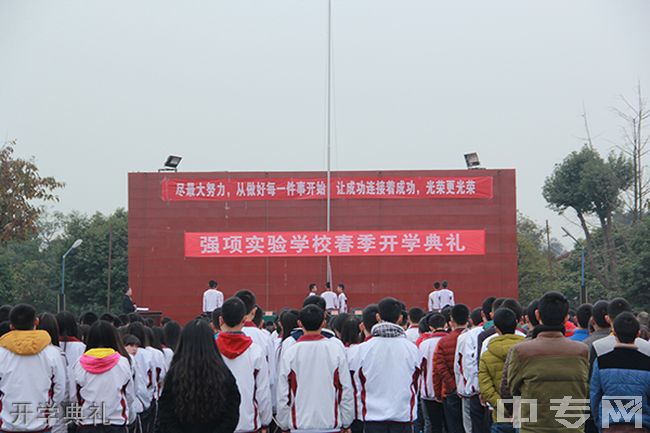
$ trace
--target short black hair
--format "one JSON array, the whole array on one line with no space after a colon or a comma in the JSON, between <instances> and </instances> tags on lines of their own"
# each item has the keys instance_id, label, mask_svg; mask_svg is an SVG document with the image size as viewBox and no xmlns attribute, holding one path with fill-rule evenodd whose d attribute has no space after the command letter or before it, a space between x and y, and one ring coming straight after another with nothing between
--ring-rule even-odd
<instances>
[{"instance_id":1,"label":"short black hair","mask_svg":"<svg viewBox=\"0 0 650 433\"><path fill-rule=\"evenodd\" d=\"M428 320L428 324L429 328L434 329L441 329L445 327L447 323L445 316L439 313L434 313L429 316Z\"/></svg>"},{"instance_id":2,"label":"short black hair","mask_svg":"<svg viewBox=\"0 0 650 433\"><path fill-rule=\"evenodd\" d=\"M378 304L370 304L363 309L362 316L362 322L364 325L366 331L370 332L373 326L377 324L377 320L376 316L379 312Z\"/></svg>"},{"instance_id":3,"label":"short black hair","mask_svg":"<svg viewBox=\"0 0 650 433\"><path fill-rule=\"evenodd\" d=\"M260 306L256 304L255 307L256 307L256 311L254 316L252 320L254 324L258 327L262 324L263 320L264 312Z\"/></svg>"},{"instance_id":4,"label":"short black hair","mask_svg":"<svg viewBox=\"0 0 650 433\"><path fill-rule=\"evenodd\" d=\"M230 327L234 327L242 323L243 319L246 315L246 307L244 303L240 298L236 297L231 297L224 302L221 308L221 316L225 324Z\"/></svg>"},{"instance_id":5,"label":"short black hair","mask_svg":"<svg viewBox=\"0 0 650 433\"><path fill-rule=\"evenodd\" d=\"M591 304L586 303L579 306L576 312L576 316L579 326L584 329L588 329L590 320L592 315L593 308Z\"/></svg>"},{"instance_id":6,"label":"short black hair","mask_svg":"<svg viewBox=\"0 0 650 433\"><path fill-rule=\"evenodd\" d=\"M210 288L216 288L218 285L217 281L213 280L210 280L208 284Z\"/></svg>"},{"instance_id":7,"label":"short black hair","mask_svg":"<svg viewBox=\"0 0 650 433\"><path fill-rule=\"evenodd\" d=\"M553 291L545 293L539 300L538 308L541 324L548 326L558 326L563 324L569 312L569 303L565 296L561 293Z\"/></svg>"},{"instance_id":8,"label":"short black hair","mask_svg":"<svg viewBox=\"0 0 650 433\"><path fill-rule=\"evenodd\" d=\"M393 323L397 323L402 313L403 307L401 302L396 299L391 297L388 297L381 300L378 304L379 313L381 320Z\"/></svg>"},{"instance_id":9,"label":"short black hair","mask_svg":"<svg viewBox=\"0 0 650 433\"><path fill-rule=\"evenodd\" d=\"M96 322L100 319L99 318L97 314L93 312L90 311L83 313L80 319L80 324L85 324L91 326Z\"/></svg>"},{"instance_id":10,"label":"short black hair","mask_svg":"<svg viewBox=\"0 0 650 433\"><path fill-rule=\"evenodd\" d=\"M303 302L303 307L304 307L308 305L316 305L320 307L321 309L326 310L326 303L325 299L320 296L316 295L309 295Z\"/></svg>"},{"instance_id":11,"label":"short black hair","mask_svg":"<svg viewBox=\"0 0 650 433\"><path fill-rule=\"evenodd\" d=\"M215 329L220 329L220 323L219 319L222 315L222 307L219 307L212 311L211 315L211 319L212 323L213 324ZM235 298L238 299L240 298Z\"/></svg>"},{"instance_id":12,"label":"short black hair","mask_svg":"<svg viewBox=\"0 0 650 433\"><path fill-rule=\"evenodd\" d=\"M468 307L464 304L457 304L452 307L451 312L451 317L454 322L459 325L466 325L468 322L470 312Z\"/></svg>"},{"instance_id":13,"label":"short black hair","mask_svg":"<svg viewBox=\"0 0 650 433\"><path fill-rule=\"evenodd\" d=\"M437 289L440 287L440 283L439 281L435 281L433 285L434 288Z\"/></svg>"},{"instance_id":14,"label":"short black hair","mask_svg":"<svg viewBox=\"0 0 650 433\"><path fill-rule=\"evenodd\" d=\"M515 312L509 308L501 307L494 314L494 324L497 329L503 334L514 334L517 324L517 318Z\"/></svg>"},{"instance_id":15,"label":"short black hair","mask_svg":"<svg viewBox=\"0 0 650 433\"><path fill-rule=\"evenodd\" d=\"M448 324L451 320L451 314L452 306L448 305L444 307L440 312L445 318Z\"/></svg>"},{"instance_id":16,"label":"short black hair","mask_svg":"<svg viewBox=\"0 0 650 433\"><path fill-rule=\"evenodd\" d=\"M482 314L481 316L482 308L480 307L476 307L470 314L470 319L472 323L473 326L478 326L482 321Z\"/></svg>"},{"instance_id":17,"label":"short black hair","mask_svg":"<svg viewBox=\"0 0 650 433\"><path fill-rule=\"evenodd\" d=\"M489 296L483 301L481 309L483 314L489 319L489 316L492 311L492 306L496 298L497 297L491 296Z\"/></svg>"},{"instance_id":18,"label":"short black hair","mask_svg":"<svg viewBox=\"0 0 650 433\"><path fill-rule=\"evenodd\" d=\"M518 322L520 320L523 314L523 311L521 306L518 301L513 298L505 298L500 307L501 308L507 308L511 310L515 313Z\"/></svg>"},{"instance_id":19,"label":"short black hair","mask_svg":"<svg viewBox=\"0 0 650 433\"><path fill-rule=\"evenodd\" d=\"M495 298L495 299L492 305L492 309L491 311L492 313L496 312L497 309L501 307L502 303L504 302L506 298Z\"/></svg>"},{"instance_id":20,"label":"short black hair","mask_svg":"<svg viewBox=\"0 0 650 433\"><path fill-rule=\"evenodd\" d=\"M609 302L605 300L599 300L593 305L592 312L592 317L595 324L602 328L607 328L611 326L607 321L605 317L608 312Z\"/></svg>"},{"instance_id":21,"label":"short black hair","mask_svg":"<svg viewBox=\"0 0 650 433\"><path fill-rule=\"evenodd\" d=\"M443 288L447 288L448 286L448 282L447 280L443 280L441 285L442 285Z\"/></svg>"},{"instance_id":22,"label":"short black hair","mask_svg":"<svg viewBox=\"0 0 650 433\"><path fill-rule=\"evenodd\" d=\"M313 331L318 330L321 326L325 318L324 310L318 306L312 304L304 307L299 311L298 319L301 323L303 328L307 331Z\"/></svg>"},{"instance_id":23,"label":"short black hair","mask_svg":"<svg viewBox=\"0 0 650 433\"><path fill-rule=\"evenodd\" d=\"M634 343L640 329L640 325L636 317L630 312L624 311L617 315L613 325L616 337L620 342L629 344Z\"/></svg>"},{"instance_id":24,"label":"short black hair","mask_svg":"<svg viewBox=\"0 0 650 433\"><path fill-rule=\"evenodd\" d=\"M337 287L343 289L341 290L345 290L345 285L343 283L339 283Z\"/></svg>"},{"instance_id":25,"label":"short black hair","mask_svg":"<svg viewBox=\"0 0 650 433\"><path fill-rule=\"evenodd\" d=\"M424 316L424 310L418 307L414 307L408 310L408 317L412 323L418 323Z\"/></svg>"},{"instance_id":26,"label":"short black hair","mask_svg":"<svg viewBox=\"0 0 650 433\"><path fill-rule=\"evenodd\" d=\"M124 346L125 346L133 345L141 347L141 343L139 339L135 336L131 334L126 334L123 338L123 342Z\"/></svg>"},{"instance_id":27,"label":"short black hair","mask_svg":"<svg viewBox=\"0 0 650 433\"><path fill-rule=\"evenodd\" d=\"M7 304L5 305L0 306L0 322L8 321L9 319L9 315L12 308L12 306Z\"/></svg>"},{"instance_id":28,"label":"short black hair","mask_svg":"<svg viewBox=\"0 0 650 433\"><path fill-rule=\"evenodd\" d=\"M408 312L404 309L402 309L401 314L401 325L403 326L407 324L408 322Z\"/></svg>"},{"instance_id":29,"label":"short black hair","mask_svg":"<svg viewBox=\"0 0 650 433\"><path fill-rule=\"evenodd\" d=\"M256 298L252 291L245 289L237 292L234 296L235 296L242 300L246 307L246 314L248 314L252 311L256 304Z\"/></svg>"},{"instance_id":30,"label":"short black hair","mask_svg":"<svg viewBox=\"0 0 650 433\"><path fill-rule=\"evenodd\" d=\"M526 315L528 319L532 326L537 326L539 325L539 321L537 319L535 312L537 310L539 302L538 300L535 300L531 301L526 309Z\"/></svg>"},{"instance_id":31,"label":"short black hair","mask_svg":"<svg viewBox=\"0 0 650 433\"><path fill-rule=\"evenodd\" d=\"M310 283L309 286L309 291L313 290L313 289L317 288L317 284L315 283Z\"/></svg>"},{"instance_id":32,"label":"short black hair","mask_svg":"<svg viewBox=\"0 0 650 433\"><path fill-rule=\"evenodd\" d=\"M611 300L608 305L607 314L609 317L610 324L614 322L617 316L623 312L631 312L631 308L629 303L622 297L618 297Z\"/></svg>"},{"instance_id":33,"label":"short black hair","mask_svg":"<svg viewBox=\"0 0 650 433\"><path fill-rule=\"evenodd\" d=\"M31 305L27 304L18 304L11 309L9 316L9 320L12 326L17 330L30 330L34 329L35 324L36 320L36 312L35 308Z\"/></svg>"}]
</instances>

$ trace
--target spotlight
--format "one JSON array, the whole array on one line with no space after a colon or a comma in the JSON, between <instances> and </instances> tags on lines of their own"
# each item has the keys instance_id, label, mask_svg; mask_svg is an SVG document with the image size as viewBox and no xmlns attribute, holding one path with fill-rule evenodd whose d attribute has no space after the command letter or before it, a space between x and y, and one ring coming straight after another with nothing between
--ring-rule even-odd
<instances>
[{"instance_id":1,"label":"spotlight","mask_svg":"<svg viewBox=\"0 0 650 433\"><path fill-rule=\"evenodd\" d=\"M177 168L180 163L182 159L182 157L173 155L169 155L171 156L168 156L164 164L164 168L160 169L159 168L159 172L164 171L172 171L176 172Z\"/></svg>"},{"instance_id":2,"label":"spotlight","mask_svg":"<svg viewBox=\"0 0 650 433\"><path fill-rule=\"evenodd\" d=\"M480 162L477 152L472 152L474 153L469 153L464 155L465 161L468 169L475 169L480 168Z\"/></svg>"}]
</instances>

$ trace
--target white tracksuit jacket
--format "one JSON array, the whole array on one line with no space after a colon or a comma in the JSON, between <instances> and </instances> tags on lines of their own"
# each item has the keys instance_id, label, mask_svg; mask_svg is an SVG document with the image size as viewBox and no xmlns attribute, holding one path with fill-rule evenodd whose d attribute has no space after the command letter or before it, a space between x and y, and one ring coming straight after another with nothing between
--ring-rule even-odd
<instances>
[{"instance_id":1,"label":"white tracksuit jacket","mask_svg":"<svg viewBox=\"0 0 650 433\"><path fill-rule=\"evenodd\" d=\"M320 335L304 335L282 355L277 385L277 422L281 429L296 432L336 432L351 425L354 415L354 398L346 355L342 345Z\"/></svg>"},{"instance_id":2,"label":"white tracksuit jacket","mask_svg":"<svg viewBox=\"0 0 650 433\"><path fill-rule=\"evenodd\" d=\"M258 328L257 328L253 322L246 322L242 332L248 336L259 346L263 349L268 365L269 381L272 387L274 387L276 382L275 348L273 341L271 340L271 336Z\"/></svg>"},{"instance_id":3,"label":"white tracksuit jacket","mask_svg":"<svg viewBox=\"0 0 650 433\"><path fill-rule=\"evenodd\" d=\"M167 372L166 362L164 352L153 347L151 346L145 348L151 353L152 357L152 365L153 379L155 390L153 399L158 400L162 392L164 378Z\"/></svg>"},{"instance_id":4,"label":"white tracksuit jacket","mask_svg":"<svg viewBox=\"0 0 650 433\"><path fill-rule=\"evenodd\" d=\"M60 349L50 344L51 340L46 331L36 330L34 331L11 331L0 338L0 430L8 432L21 431L38 431L48 429L54 425L57 414L51 412L57 409L64 400L66 385L66 367ZM38 409L47 407L54 408L44 412Z\"/></svg>"},{"instance_id":5,"label":"white tracksuit jacket","mask_svg":"<svg viewBox=\"0 0 650 433\"><path fill-rule=\"evenodd\" d=\"M435 350L441 338L449 334L445 332L435 332L421 342L419 347L420 367L421 372L419 384L420 394L421 398L427 400L433 400L435 397L433 382L433 361Z\"/></svg>"},{"instance_id":6,"label":"white tracksuit jacket","mask_svg":"<svg viewBox=\"0 0 650 433\"><path fill-rule=\"evenodd\" d=\"M75 338L68 341L60 341L59 346L64 351L67 363L67 377L66 400L75 401L75 387L73 371L73 367L86 350L86 345L82 342Z\"/></svg>"},{"instance_id":7,"label":"white tracksuit jacket","mask_svg":"<svg viewBox=\"0 0 650 433\"><path fill-rule=\"evenodd\" d=\"M155 387L155 383L153 354L145 348L139 347L134 358L135 383L136 399L134 406L137 413L141 413L150 407L156 391Z\"/></svg>"},{"instance_id":8,"label":"white tracksuit jacket","mask_svg":"<svg viewBox=\"0 0 650 433\"><path fill-rule=\"evenodd\" d=\"M364 421L379 421L412 422L416 419L418 386L420 371L420 359L417 347L403 335L399 337L383 337L375 336L359 345L356 354L355 378L359 395L359 403L360 419Z\"/></svg>"},{"instance_id":9,"label":"white tracksuit jacket","mask_svg":"<svg viewBox=\"0 0 650 433\"><path fill-rule=\"evenodd\" d=\"M240 433L247 432L254 432L270 424L272 417L272 408L268 370L268 366L264 350L243 333L221 331L217 338L217 345L224 361L234 376L241 396L241 401L239 409L239 421L234 432Z\"/></svg>"},{"instance_id":10,"label":"white tracksuit jacket","mask_svg":"<svg viewBox=\"0 0 650 433\"><path fill-rule=\"evenodd\" d=\"M91 350L72 366L76 388L76 401L81 407L83 418L80 423L84 425L102 424L104 421L113 425L126 425L133 416L130 412L135 398L135 393L131 367L128 359L118 354L118 361L112 365L102 365L102 359L91 356Z\"/></svg>"}]
</instances>

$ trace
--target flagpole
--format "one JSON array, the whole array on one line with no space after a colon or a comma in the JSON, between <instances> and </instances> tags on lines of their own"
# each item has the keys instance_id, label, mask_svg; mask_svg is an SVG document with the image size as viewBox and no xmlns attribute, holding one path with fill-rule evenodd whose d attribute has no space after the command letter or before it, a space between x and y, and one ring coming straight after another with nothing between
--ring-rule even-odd
<instances>
[{"instance_id":1,"label":"flagpole","mask_svg":"<svg viewBox=\"0 0 650 433\"><path fill-rule=\"evenodd\" d=\"M328 0L327 42L327 101L326 124L327 159L327 224L327 232L330 232L331 228L331 87L332 83L331 74L332 46L331 35L332 37L332 0ZM328 254L327 259L327 282L333 285L332 278L332 270L330 257Z\"/></svg>"}]
</instances>

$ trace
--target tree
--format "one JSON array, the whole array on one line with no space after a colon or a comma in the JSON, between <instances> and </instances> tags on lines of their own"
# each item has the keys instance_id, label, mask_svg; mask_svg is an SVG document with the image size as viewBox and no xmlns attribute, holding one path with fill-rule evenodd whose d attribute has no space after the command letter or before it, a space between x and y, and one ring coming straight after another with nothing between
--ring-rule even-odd
<instances>
[{"instance_id":1,"label":"tree","mask_svg":"<svg viewBox=\"0 0 650 433\"><path fill-rule=\"evenodd\" d=\"M43 208L34 204L32 200L49 201L59 201L52 191L65 185L52 177L41 177L38 169L33 160L24 160L13 156L16 140L6 142L0 150L0 244L13 240L20 240L27 239L37 231L38 218L43 212Z\"/></svg>"},{"instance_id":2,"label":"tree","mask_svg":"<svg viewBox=\"0 0 650 433\"><path fill-rule=\"evenodd\" d=\"M551 208L561 214L570 208L575 211L586 240L587 255L591 269L604 287L611 292L616 292L620 287L619 283L614 236L614 213L622 206L621 194L632 186L634 174L631 162L622 155L610 154L606 161L590 145L584 145L580 151L575 151L568 155L561 164L556 165L553 172L545 181L543 188L543 195ZM598 251L596 250L588 220L592 216L597 217L604 241L604 247Z\"/></svg>"},{"instance_id":3,"label":"tree","mask_svg":"<svg viewBox=\"0 0 650 433\"><path fill-rule=\"evenodd\" d=\"M113 233L112 240L111 292L111 310L119 311L122 290L128 285L128 249L127 212L123 209L118 209L112 215L106 216L98 212L90 217L76 213L68 215L63 222L64 234L52 244L52 254L60 259L62 255L76 239L83 239L83 244L70 255L66 261L66 294L68 309L77 312L90 310L95 311L106 311L107 303L108 260L109 242L109 225Z\"/></svg>"},{"instance_id":4,"label":"tree","mask_svg":"<svg viewBox=\"0 0 650 433\"><path fill-rule=\"evenodd\" d=\"M640 82L637 85L637 101L634 103L629 102L625 97L621 96L623 108L613 108L613 110L624 122L624 126L621 127L623 138L623 145L618 147L632 159L633 171L633 180L632 203L631 207L633 224L638 222L644 214L644 207L649 206L646 202L646 191L650 186L644 175L643 157L649 152L647 148L650 141L650 134L646 134L645 130L646 122L650 120L650 109L648 106L647 101L643 99Z\"/></svg>"},{"instance_id":5,"label":"tree","mask_svg":"<svg viewBox=\"0 0 650 433\"><path fill-rule=\"evenodd\" d=\"M646 215L639 223L632 226L627 237L627 243L629 250L627 255L628 259L621 269L621 279L625 288L624 295L636 308L650 309L650 216Z\"/></svg>"}]
</instances>

